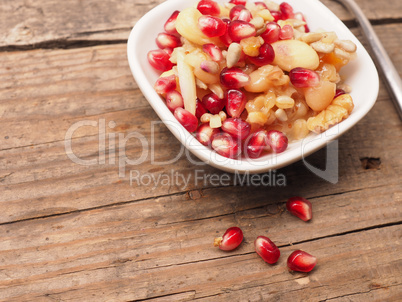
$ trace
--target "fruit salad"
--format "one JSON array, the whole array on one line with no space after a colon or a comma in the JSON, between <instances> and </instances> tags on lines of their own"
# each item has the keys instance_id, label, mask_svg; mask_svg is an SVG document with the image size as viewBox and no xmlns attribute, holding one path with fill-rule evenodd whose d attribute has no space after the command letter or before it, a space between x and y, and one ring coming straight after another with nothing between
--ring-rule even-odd
<instances>
[{"instance_id":1,"label":"fruit salad","mask_svg":"<svg viewBox=\"0 0 402 302\"><path fill-rule=\"evenodd\" d=\"M156 43L159 49L149 51L147 57L149 64L161 73L154 86L155 90L165 101L166 105L185 129L193 133L200 143L211 148L223 156L236 159L241 157L256 158L268 153L280 153L286 150L290 141L303 139L311 132L320 133L347 118L353 110L353 100L349 93L351 89L339 75L339 70L355 57L356 46L352 41L339 39L335 32L322 30L311 32L305 17L286 2L278 3L267 1L254 2L241 0L231 0L225 4L209 0L200 0L196 6L173 12L165 22L163 31L156 36Z\"/></svg>"}]
</instances>

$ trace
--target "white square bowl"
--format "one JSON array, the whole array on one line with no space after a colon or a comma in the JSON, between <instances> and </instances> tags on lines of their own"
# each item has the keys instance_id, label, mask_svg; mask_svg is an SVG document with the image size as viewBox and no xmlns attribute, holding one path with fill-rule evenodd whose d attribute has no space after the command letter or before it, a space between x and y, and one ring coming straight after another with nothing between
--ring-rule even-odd
<instances>
[{"instance_id":1,"label":"white square bowl","mask_svg":"<svg viewBox=\"0 0 402 302\"><path fill-rule=\"evenodd\" d=\"M350 116L345 120L321 134L310 133L305 139L290 143L286 151L279 154L268 154L256 159L240 158L236 160L221 156L211 149L204 146L197 141L195 137L184 129L169 110L162 99L155 91L153 86L159 75L149 64L147 60L147 52L157 48L155 40L158 33L163 31L163 25L174 10L181 10L190 6L196 6L199 0L169 0L154 8L142 17L136 24L130 34L127 47L128 59L132 73L140 89L159 117L178 140L190 151L205 163L227 172L247 173L261 173L280 168L297 161L324 147L331 141L339 137L351 128L365 116L373 106L377 98L379 87L378 73L370 56L358 40L343 23L340 19L335 16L330 10L317 0L288 0L295 10L303 13L311 30L323 29L327 31L334 31L340 39L347 39L353 41L357 46L357 59L351 62L341 70L341 75L346 79L346 83L352 87L351 95L355 106ZM221 3L227 2L217 0Z\"/></svg>"}]
</instances>

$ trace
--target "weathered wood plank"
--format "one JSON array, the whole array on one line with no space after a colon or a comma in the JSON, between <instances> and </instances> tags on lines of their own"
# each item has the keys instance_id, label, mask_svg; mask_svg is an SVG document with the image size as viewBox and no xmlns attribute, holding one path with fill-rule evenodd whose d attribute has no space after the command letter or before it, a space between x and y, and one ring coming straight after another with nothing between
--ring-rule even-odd
<instances>
[{"instance_id":1,"label":"weathered wood plank","mask_svg":"<svg viewBox=\"0 0 402 302\"><path fill-rule=\"evenodd\" d=\"M68 128L76 122L87 120L98 122L105 120L106 134L125 135L134 132L142 133L149 142L151 138L151 121L159 120L145 100L139 93L127 67L124 45L67 50L18 52L0 55L1 67L0 78L1 92L4 97L0 104L2 116L0 123L0 186L1 222L6 222L80 210L139 199L171 194L206 187L201 183L195 184L195 166L182 155L178 162L162 166L152 165L150 157L140 166L129 166L127 170L138 170L140 174L157 176L175 171L190 179L189 186L183 186L183 182L166 186L130 186L128 178L119 179L118 164L118 151L113 157L116 163L110 164L106 148L105 164L86 166L73 163L66 155L64 140ZM389 100L382 99L362 122L340 140L340 183L336 186L327 183L312 175L301 162L282 170L288 180L289 190L295 190L304 196L313 197L322 194L330 194L397 182L400 178L398 171L402 165L400 159L400 123ZM86 126L74 132L73 151L85 160L99 160L99 127ZM181 147L165 127L161 125L155 132L155 155L157 160L168 160L180 153ZM382 161L381 171L364 171L359 160L364 157L379 157ZM127 144L127 156L132 159L138 158L142 148L138 141L130 140ZM320 192L308 185L299 191L300 182L306 183L303 179L312 179L320 188ZM221 173L210 167L200 166L202 174ZM309 157L314 162L324 162L324 153ZM114 129L108 128L108 122L116 122ZM395 38L389 40L393 48L397 42ZM44 89L34 89L40 83ZM363 172L366 182L360 182ZM397 30L395 26L386 27ZM213 185L208 182L207 187Z\"/></svg>"},{"instance_id":2,"label":"weathered wood plank","mask_svg":"<svg viewBox=\"0 0 402 302\"><path fill-rule=\"evenodd\" d=\"M63 2L52 0L35 1L11 0L6 0L1 3L2 16L14 16L10 18L1 18L0 25L0 47L17 46L33 46L60 47L71 44L75 41L86 41L90 40L103 41L122 41L126 40L131 29L139 18L156 5L163 2L163 0L155 0L149 1L137 0L133 1L127 0L116 2L111 0L95 1L75 1ZM390 1L384 2L357 0L358 3L368 18L376 21L382 19L391 20L400 18L399 13L402 9L401 1ZM339 17L345 21L353 20L350 15L337 1L326 0L322 2L327 6Z\"/></svg>"},{"instance_id":3,"label":"weathered wood plank","mask_svg":"<svg viewBox=\"0 0 402 302\"><path fill-rule=\"evenodd\" d=\"M138 211L138 206L133 204L121 206L108 211L97 210L90 212L19 223L0 227L3 240L1 247L0 292L7 301L30 300L48 297L64 300L124 300L141 299L180 293L195 293L196 298L212 296L222 302L237 295L244 297L250 296L257 301L258 297L273 298L285 301L298 299L300 293L306 299L317 301L366 292L374 287L388 288L389 295L396 295L401 274L400 243L401 230L400 225L378 228L342 235L330 236L343 233L346 225L349 231L361 228L369 229L376 226L377 221L385 224L399 220L401 191L397 187L390 187L381 192L373 190L345 194L313 200L316 214L313 221L307 224L285 213L281 215L263 214L239 210L237 214L200 220L196 217L187 222L173 222L165 224L174 215L167 215L163 206L176 201L167 199L158 201L159 211L165 215L157 226L151 215L157 216L153 209ZM304 274L290 275L286 269L286 255L298 247L316 255L320 261L317 267L307 278ZM246 240L239 249L231 253L225 253L211 246L212 238L224 228L235 223L244 229ZM268 266L253 252L253 238L261 234L269 235L281 248L283 254L276 266ZM193 206L184 204L188 212L197 213ZM187 220L183 212L179 212L176 218ZM385 197L379 205L377 193ZM202 201L204 207L214 201ZM289 245L304 240L309 240L301 244ZM361 208L362 197L365 201L365 207Z\"/></svg>"}]
</instances>

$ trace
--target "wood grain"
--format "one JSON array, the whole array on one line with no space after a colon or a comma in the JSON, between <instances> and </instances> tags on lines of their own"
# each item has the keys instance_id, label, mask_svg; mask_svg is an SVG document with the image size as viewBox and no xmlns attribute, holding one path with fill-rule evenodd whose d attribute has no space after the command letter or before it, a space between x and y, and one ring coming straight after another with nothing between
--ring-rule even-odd
<instances>
[{"instance_id":1,"label":"wood grain","mask_svg":"<svg viewBox=\"0 0 402 302\"><path fill-rule=\"evenodd\" d=\"M195 166L181 151L181 146L164 125L159 124L152 130L152 121L159 121L132 78L127 62L125 41L133 25L146 11L164 1L105 1L4 0L0 5L0 23L0 301L325 301L402 301L401 219L402 205L402 138L401 123L382 84L377 102L367 116L339 140L339 182L333 185L316 176L300 161L274 172L286 178L286 186L270 185L242 186L235 178L206 165ZM401 34L402 2L396 1L380 2L357 0L374 25L375 29L399 71L402 72ZM153 137L155 160L178 159L160 166L151 160L151 152L141 164L127 165L125 177L119 177L119 158L124 158L118 146L99 148L103 136L115 135L115 144L131 133L141 134L149 143ZM318 265L310 274L288 273L285 258L298 247L318 257ZM234 224L240 226L246 237L240 248L227 254L212 246L213 239ZM254 251L253 242L257 235L267 235L280 247L282 256L275 266L264 263ZM285 211L285 201L292 195L300 195L311 199L314 219L307 224ZM95 126L79 127L72 137L72 150L80 159L96 161L94 165L82 165L71 160L72 153L66 151L65 136L71 126L82 121L95 122ZM163 185L130 183L130 170L149 177L164 177L170 182ZM348 26L355 27L353 19L336 1L324 0L324 4L331 8ZM138 140L131 139L126 142L126 156L134 161L144 149ZM309 163L324 169L326 154L325 149L307 157ZM225 184L208 179L206 175L226 178ZM174 174L189 178L187 184L181 178L176 184ZM372 157L377 165L366 165ZM358 27L353 32L362 40Z\"/></svg>"},{"instance_id":2,"label":"wood grain","mask_svg":"<svg viewBox=\"0 0 402 302\"><path fill-rule=\"evenodd\" d=\"M38 298L37 293L65 301L71 299L82 300L92 289L102 287L102 300L117 299L121 300L140 299L181 292L196 292L195 298L245 290L245 296L256 287L266 288L264 295L273 296L270 284L276 284L274 297L291 297L296 294L291 290L307 286L329 286L319 295L334 295L346 292L344 286L354 294L357 287L347 283L355 279L367 280L363 286L378 282L383 288L401 284L391 284L400 273L397 267L390 266L393 260L397 264L399 247L397 238L401 235L400 228L392 225L399 220L402 192L400 186L388 186L379 190L373 189L312 199L315 218L308 224L282 211L283 204L260 198L246 199L231 189L203 191L205 196L190 200L185 194L117 206L105 211L101 209L0 226L2 241L0 256L2 260L0 290L7 301L31 299L25 294L29 291L31 297ZM294 278L306 277L301 274L292 275L287 272L285 266L286 255L298 247L307 250L319 257L319 265L310 278L311 284L299 284ZM267 235L279 245L283 255L279 263L272 267L264 263L253 251L253 238L261 234ZM225 228L234 224L239 225L246 235L245 241L237 251L226 253L212 247L212 239L222 233ZM216 200L222 200L221 193L226 193L226 208L217 207ZM371 258L372 252L378 257L368 268L366 261ZM92 300L99 298L94 289ZM377 194L384 197L378 204ZM337 278L344 281L331 285ZM135 285L136 292L128 290ZM196 275L184 272L197 271ZM375 274L371 276L363 277L370 272ZM380 251L388 256L381 256Z\"/></svg>"},{"instance_id":3,"label":"wood grain","mask_svg":"<svg viewBox=\"0 0 402 302\"><path fill-rule=\"evenodd\" d=\"M138 0L134 1L126 0L121 1L105 0L100 1L90 0L85 1L73 0L66 2L62 2L55 0L43 0L39 2L31 0L3 0L1 6L3 16L12 15L14 18L1 18L0 25L0 48L7 49L38 47L54 48L61 47L76 47L83 44L87 44L91 40L97 43L105 42L114 43L118 42L123 43L127 38L131 29L139 18L155 6L163 2L163 0L154 0L150 1ZM378 23L382 20L400 20L399 13L402 9L401 1L388 1L384 2L356 0L368 18ZM324 0L323 3L345 22L349 22L353 20L352 16L336 1Z\"/></svg>"}]
</instances>

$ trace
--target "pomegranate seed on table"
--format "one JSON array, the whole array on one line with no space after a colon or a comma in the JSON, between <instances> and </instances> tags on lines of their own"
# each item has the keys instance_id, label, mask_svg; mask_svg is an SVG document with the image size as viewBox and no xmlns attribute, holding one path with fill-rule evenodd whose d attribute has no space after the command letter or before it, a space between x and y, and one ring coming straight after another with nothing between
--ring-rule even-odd
<instances>
[{"instance_id":1,"label":"pomegranate seed on table","mask_svg":"<svg viewBox=\"0 0 402 302\"><path fill-rule=\"evenodd\" d=\"M180 11L177 10L172 13L172 14L165 23L164 25L164 29L167 33L175 35L179 34L178 33L176 29L175 24L178 14L179 16Z\"/></svg>"},{"instance_id":2,"label":"pomegranate seed on table","mask_svg":"<svg viewBox=\"0 0 402 302\"><path fill-rule=\"evenodd\" d=\"M174 113L177 108L184 108L184 103L182 95L177 91L176 90L172 90L172 91L167 92L166 97L166 104L170 111L171 111Z\"/></svg>"},{"instance_id":3,"label":"pomegranate seed on table","mask_svg":"<svg viewBox=\"0 0 402 302\"><path fill-rule=\"evenodd\" d=\"M304 272L310 272L315 266L317 262L317 258L308 253L301 250L297 250L293 252L292 252L288 258L287 261L287 265L289 269L293 271Z\"/></svg>"},{"instance_id":4,"label":"pomegranate seed on table","mask_svg":"<svg viewBox=\"0 0 402 302\"><path fill-rule=\"evenodd\" d=\"M336 90L335 94L334 99L341 95L346 94L346 92L344 90L340 89L336 89Z\"/></svg>"},{"instance_id":5,"label":"pomegranate seed on table","mask_svg":"<svg viewBox=\"0 0 402 302\"><path fill-rule=\"evenodd\" d=\"M211 113L213 114L217 114L224 108L225 104L225 103L224 99L220 99L217 95L213 93L209 93L202 98L202 103L205 108Z\"/></svg>"},{"instance_id":6,"label":"pomegranate seed on table","mask_svg":"<svg viewBox=\"0 0 402 302\"><path fill-rule=\"evenodd\" d=\"M218 133L212 137L212 141L211 145L214 150L219 154L225 157L234 159L238 158L241 152L241 148L240 148L238 143L237 140L227 133Z\"/></svg>"},{"instance_id":7,"label":"pomegranate seed on table","mask_svg":"<svg viewBox=\"0 0 402 302\"><path fill-rule=\"evenodd\" d=\"M219 16L220 14L220 9L218 3L214 1L208 0L202 0L198 3L197 8L203 15Z\"/></svg>"},{"instance_id":8,"label":"pomegranate seed on table","mask_svg":"<svg viewBox=\"0 0 402 302\"><path fill-rule=\"evenodd\" d=\"M284 20L288 19L292 19L294 17L293 8L291 5L286 2L282 2L279 7L282 14L282 16Z\"/></svg>"},{"instance_id":9,"label":"pomegranate seed on table","mask_svg":"<svg viewBox=\"0 0 402 302\"><path fill-rule=\"evenodd\" d=\"M279 35L279 39L282 40L287 40L293 38L293 27L287 24L281 28Z\"/></svg>"},{"instance_id":10,"label":"pomegranate seed on table","mask_svg":"<svg viewBox=\"0 0 402 302\"><path fill-rule=\"evenodd\" d=\"M204 106L201 101L197 98L196 105L196 110L195 114L198 119L201 118L202 115L208 112L208 111Z\"/></svg>"},{"instance_id":11,"label":"pomegranate seed on table","mask_svg":"<svg viewBox=\"0 0 402 302\"><path fill-rule=\"evenodd\" d=\"M174 114L176 118L185 129L190 132L194 132L197 129L198 125L198 120L195 115L194 115L185 109L179 107L175 109Z\"/></svg>"},{"instance_id":12,"label":"pomegranate seed on table","mask_svg":"<svg viewBox=\"0 0 402 302\"><path fill-rule=\"evenodd\" d=\"M220 80L221 84L227 88L240 88L248 84L250 80L250 76L247 74L242 70L240 68L234 67L229 68L225 67L221 72L220 76Z\"/></svg>"},{"instance_id":13,"label":"pomegranate seed on table","mask_svg":"<svg viewBox=\"0 0 402 302\"><path fill-rule=\"evenodd\" d=\"M299 88L315 87L315 86L319 85L320 81L320 77L317 72L314 71L309 69L298 67L291 70L290 69L289 75L291 83L296 87Z\"/></svg>"},{"instance_id":14,"label":"pomegranate seed on table","mask_svg":"<svg viewBox=\"0 0 402 302\"><path fill-rule=\"evenodd\" d=\"M158 70L163 71L167 71L171 69L172 69L173 65L170 61L170 57L168 53L163 50L159 49L157 50L152 50L148 52L147 57L148 61L152 67L153 67Z\"/></svg>"},{"instance_id":15,"label":"pomegranate seed on table","mask_svg":"<svg viewBox=\"0 0 402 302\"><path fill-rule=\"evenodd\" d=\"M303 220L304 221L308 221L312 219L312 206L311 202L304 198L296 196L296 197L289 198L286 204L286 207L289 212L295 216Z\"/></svg>"},{"instance_id":16,"label":"pomegranate seed on table","mask_svg":"<svg viewBox=\"0 0 402 302\"><path fill-rule=\"evenodd\" d=\"M270 264L275 264L278 260L280 256L280 251L276 245L267 237L263 236L258 236L254 243L255 249L255 250L260 257L266 262Z\"/></svg>"},{"instance_id":17,"label":"pomegranate seed on table","mask_svg":"<svg viewBox=\"0 0 402 302\"><path fill-rule=\"evenodd\" d=\"M246 155L250 158L259 158L263 150L270 149L270 148L267 141L267 131L263 130L261 130L252 134L246 141L245 151Z\"/></svg>"},{"instance_id":18,"label":"pomegranate seed on table","mask_svg":"<svg viewBox=\"0 0 402 302\"><path fill-rule=\"evenodd\" d=\"M218 62L224 59L223 58L222 52L219 47L214 44L210 43L206 44L205 43L202 47L203 51L208 54L213 61Z\"/></svg>"},{"instance_id":19,"label":"pomegranate seed on table","mask_svg":"<svg viewBox=\"0 0 402 302\"><path fill-rule=\"evenodd\" d=\"M235 89L229 89L229 90L225 92L224 101L225 101L226 113L231 117L240 117L240 116L244 109L247 102L246 96L245 95L241 90Z\"/></svg>"},{"instance_id":20,"label":"pomegranate seed on table","mask_svg":"<svg viewBox=\"0 0 402 302\"><path fill-rule=\"evenodd\" d=\"M214 246L219 248L224 251L230 251L235 249L240 245L243 240L243 234L242 230L238 227L231 227L226 230L222 237L215 238L214 242Z\"/></svg>"},{"instance_id":21,"label":"pomegranate seed on table","mask_svg":"<svg viewBox=\"0 0 402 302\"><path fill-rule=\"evenodd\" d=\"M227 27L225 34L219 37L220 40L227 48L233 41L229 34L228 29L231 23L231 21L229 19L225 18L221 20L226 23Z\"/></svg>"},{"instance_id":22,"label":"pomegranate seed on table","mask_svg":"<svg viewBox=\"0 0 402 302\"><path fill-rule=\"evenodd\" d=\"M280 153L286 150L286 149L288 145L288 139L285 134L279 131L275 130L269 130L267 134L267 140L269 145L275 153Z\"/></svg>"},{"instance_id":23,"label":"pomegranate seed on table","mask_svg":"<svg viewBox=\"0 0 402 302\"><path fill-rule=\"evenodd\" d=\"M206 36L211 37L216 37L224 35L227 29L227 27L226 23L221 20L220 18L212 16L208 16L202 15L198 20L198 25L200 29Z\"/></svg>"},{"instance_id":24,"label":"pomegranate seed on table","mask_svg":"<svg viewBox=\"0 0 402 302\"><path fill-rule=\"evenodd\" d=\"M228 28L228 32L230 37L234 42L238 42L243 39L250 37L255 36L256 32L256 29L254 25L248 22L241 20L235 20L230 23L230 24Z\"/></svg>"},{"instance_id":25,"label":"pomegranate seed on table","mask_svg":"<svg viewBox=\"0 0 402 302\"><path fill-rule=\"evenodd\" d=\"M163 49L168 48L173 48L171 49L178 47L182 44L180 40L181 39L176 36L168 33L159 33L156 38L156 43L159 48Z\"/></svg>"},{"instance_id":26,"label":"pomegranate seed on table","mask_svg":"<svg viewBox=\"0 0 402 302\"><path fill-rule=\"evenodd\" d=\"M199 126L196 133L196 137L199 142L205 146L211 146L212 141L212 137L219 133L221 131L217 128L211 128L209 125L209 123L204 123Z\"/></svg>"},{"instance_id":27,"label":"pomegranate seed on table","mask_svg":"<svg viewBox=\"0 0 402 302\"><path fill-rule=\"evenodd\" d=\"M268 22L266 25L266 29L261 35L265 42L270 44L275 42L279 40L279 36L281 29L279 25L275 22Z\"/></svg>"},{"instance_id":28,"label":"pomegranate seed on table","mask_svg":"<svg viewBox=\"0 0 402 302\"><path fill-rule=\"evenodd\" d=\"M259 49L259 55L255 57L248 56L248 60L255 65L260 67L272 63L275 58L275 53L273 48L270 44L266 43L264 43Z\"/></svg>"},{"instance_id":29,"label":"pomegranate seed on table","mask_svg":"<svg viewBox=\"0 0 402 302\"><path fill-rule=\"evenodd\" d=\"M241 140L246 139L249 134L251 129L251 125L247 122L239 118L229 118L224 121L223 122L221 128L224 132L228 133L233 136L233 137L238 138Z\"/></svg>"},{"instance_id":30,"label":"pomegranate seed on table","mask_svg":"<svg viewBox=\"0 0 402 302\"><path fill-rule=\"evenodd\" d=\"M176 89L176 77L173 73L172 75L168 76L161 77L156 80L154 87L155 91L159 94L165 94L168 92Z\"/></svg>"}]
</instances>

